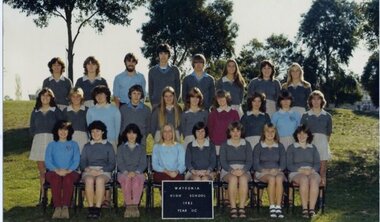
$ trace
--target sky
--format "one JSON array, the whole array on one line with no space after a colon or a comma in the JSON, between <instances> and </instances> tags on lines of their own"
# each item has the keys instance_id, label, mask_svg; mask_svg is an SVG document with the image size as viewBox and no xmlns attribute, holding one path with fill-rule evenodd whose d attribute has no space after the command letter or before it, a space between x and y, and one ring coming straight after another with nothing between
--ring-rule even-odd
<instances>
[{"instance_id":1,"label":"sky","mask_svg":"<svg viewBox=\"0 0 380 222\"><path fill-rule=\"evenodd\" d=\"M16 75L20 75L22 92L22 99L28 99L28 94L34 94L42 85L43 80L50 75L47 64L52 57L62 57L66 62L67 35L64 21L59 18L52 18L47 28L37 28L33 22L33 17L26 17L26 14L11 8L7 5L3 5L3 96L9 96L15 99ZM140 49L144 44L136 30L149 19L145 14L148 9L141 7L131 14L132 22L130 26L117 26L106 24L105 30L100 34L88 27L83 28L74 47L74 82L83 75L83 61L89 56L94 56L100 61L101 76L105 78L112 90L114 77L125 69L123 59L126 53L131 52L135 53L140 59L136 69L147 77L149 60L144 58ZM243 45L248 43L251 39L256 38L262 42L272 34L283 34L293 41L298 30L301 19L301 15L309 10L312 4L312 0L234 0L233 21L239 25L238 36L235 40L235 49L237 56ZM354 52L349 65L349 69L360 75L370 54L361 43Z\"/></svg>"}]
</instances>

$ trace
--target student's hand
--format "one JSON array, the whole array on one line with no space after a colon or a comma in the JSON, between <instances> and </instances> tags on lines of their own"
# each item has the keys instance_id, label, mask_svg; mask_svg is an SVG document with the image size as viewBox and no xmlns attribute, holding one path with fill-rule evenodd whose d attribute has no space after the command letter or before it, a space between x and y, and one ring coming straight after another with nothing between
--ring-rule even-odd
<instances>
[{"instance_id":1,"label":"student's hand","mask_svg":"<svg viewBox=\"0 0 380 222\"><path fill-rule=\"evenodd\" d=\"M64 173L63 169L58 169L54 170L57 175L61 176L65 176L65 171Z\"/></svg>"},{"instance_id":2,"label":"student's hand","mask_svg":"<svg viewBox=\"0 0 380 222\"><path fill-rule=\"evenodd\" d=\"M178 175L178 171L171 171L171 174L168 176L172 176L170 177L174 178Z\"/></svg>"},{"instance_id":3,"label":"student's hand","mask_svg":"<svg viewBox=\"0 0 380 222\"><path fill-rule=\"evenodd\" d=\"M270 173L271 175L276 176L279 172L279 170L277 169L270 169Z\"/></svg>"},{"instance_id":4,"label":"student's hand","mask_svg":"<svg viewBox=\"0 0 380 222\"><path fill-rule=\"evenodd\" d=\"M199 173L199 171L197 170L191 170L191 174L193 174L195 176L200 176Z\"/></svg>"},{"instance_id":5,"label":"student's hand","mask_svg":"<svg viewBox=\"0 0 380 222\"><path fill-rule=\"evenodd\" d=\"M127 176L129 177L127 178L132 178L136 176L136 173L134 172L129 172Z\"/></svg>"},{"instance_id":6,"label":"student's hand","mask_svg":"<svg viewBox=\"0 0 380 222\"><path fill-rule=\"evenodd\" d=\"M235 170L234 171L234 175L239 177L243 175L244 171L243 173L243 170L239 169Z\"/></svg>"}]
</instances>

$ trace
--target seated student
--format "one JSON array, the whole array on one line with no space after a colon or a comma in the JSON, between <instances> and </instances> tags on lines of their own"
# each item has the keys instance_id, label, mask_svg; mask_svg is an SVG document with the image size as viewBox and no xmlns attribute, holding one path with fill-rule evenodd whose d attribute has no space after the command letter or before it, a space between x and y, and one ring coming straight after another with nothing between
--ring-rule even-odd
<instances>
[{"instance_id":1,"label":"seated student","mask_svg":"<svg viewBox=\"0 0 380 222\"><path fill-rule=\"evenodd\" d=\"M220 160L222 168L221 175L220 175L222 180L228 183L228 189L229 201L231 206L230 215L231 218L246 218L245 207L246 200L248 195L248 183L251 179L250 170L252 166L252 149L249 142L244 139L244 131L243 127L241 123L236 121L229 124L227 132L228 140L221 145L220 154ZM239 197L239 209L236 208L236 200L237 194Z\"/></svg>"},{"instance_id":2,"label":"seated student","mask_svg":"<svg viewBox=\"0 0 380 222\"><path fill-rule=\"evenodd\" d=\"M209 141L208 136L208 129L204 122L199 122L194 125L192 132L195 139L187 145L186 154L185 158L186 166L189 172L186 176L187 179L196 180L213 180L215 176L214 170L216 166L216 153L215 146Z\"/></svg>"},{"instance_id":3,"label":"seated student","mask_svg":"<svg viewBox=\"0 0 380 222\"><path fill-rule=\"evenodd\" d=\"M268 184L268 190L270 206L269 208L270 218L283 218L284 216L282 212L281 205L282 198L283 194L283 182L285 179L283 172L286 166L286 153L283 145L279 141L279 137L276 129L273 124L269 123L264 126L263 132L259 143L254 147L253 156L253 168L255 171L255 176L258 180Z\"/></svg>"},{"instance_id":4,"label":"seated student","mask_svg":"<svg viewBox=\"0 0 380 222\"><path fill-rule=\"evenodd\" d=\"M290 172L289 177L289 181L297 183L299 186L302 205L302 213L304 218L313 217L315 214L315 207L316 203L319 193L319 186L321 179L320 175L317 173L320 169L320 158L319 153L316 147L312 144L313 136L311 132L305 125L300 125L296 130L293 135L296 142L289 146L287 153L287 168Z\"/></svg>"},{"instance_id":5,"label":"seated student","mask_svg":"<svg viewBox=\"0 0 380 222\"><path fill-rule=\"evenodd\" d=\"M91 141L85 145L82 151L80 161L80 167L82 171L82 179L85 184L85 191L89 209L88 218L92 218L96 219L100 217L101 210L101 206L105 192L105 185L111 178L111 173L115 168L116 164L115 153L112 144L107 141L107 129L105 124L100 121L94 121L89 125L88 129L91 135Z\"/></svg>"},{"instance_id":6,"label":"seated student","mask_svg":"<svg viewBox=\"0 0 380 222\"><path fill-rule=\"evenodd\" d=\"M154 145L153 149L152 158L152 167L155 172L153 175L153 181L160 184L162 180L183 180L184 178L183 174L186 168L185 165L185 152L182 144L176 142L175 133L174 127L170 124L165 124L161 130L161 139L159 143Z\"/></svg>"},{"instance_id":7,"label":"seated student","mask_svg":"<svg viewBox=\"0 0 380 222\"><path fill-rule=\"evenodd\" d=\"M75 170L79 167L80 154L78 144L74 141L71 140L74 131L69 121L60 120L54 125L53 133L54 141L49 143L46 150L45 159L46 166L49 171L46 174L46 180L50 183L52 191L52 198L55 209L52 218L53 219L63 218L68 219L69 217L69 207L71 204L71 200L74 188L74 183L79 179L79 174Z\"/></svg>"},{"instance_id":8,"label":"seated student","mask_svg":"<svg viewBox=\"0 0 380 222\"><path fill-rule=\"evenodd\" d=\"M125 129L122 134L122 139L123 143L118 147L117 154L118 180L121 186L123 192L126 209L124 215L125 218L134 217L139 217L140 215L138 208L143 190L145 178L144 171L147 167L146 155L145 148L141 145L142 135L139 128L136 124L130 123L132 124L127 125Z\"/></svg>"}]
</instances>

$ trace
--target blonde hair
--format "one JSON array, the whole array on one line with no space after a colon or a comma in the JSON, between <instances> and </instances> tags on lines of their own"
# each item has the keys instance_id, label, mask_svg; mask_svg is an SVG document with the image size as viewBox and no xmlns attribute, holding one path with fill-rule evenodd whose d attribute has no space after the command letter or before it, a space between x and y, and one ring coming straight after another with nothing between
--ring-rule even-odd
<instances>
[{"instance_id":1,"label":"blonde hair","mask_svg":"<svg viewBox=\"0 0 380 222\"><path fill-rule=\"evenodd\" d=\"M234 78L235 78L234 83L236 83L240 88L244 88L246 85L245 81L241 73L238 65L235 59L231 58L230 58L228 59L227 59L223 72L223 77L227 75L228 74L227 67L230 62L234 64L235 65L235 69Z\"/></svg>"},{"instance_id":2,"label":"blonde hair","mask_svg":"<svg viewBox=\"0 0 380 222\"><path fill-rule=\"evenodd\" d=\"M173 101L175 116L174 127L177 128L179 127L180 123L180 115L182 111L181 107L179 106L177 102L177 98L175 92L173 88L169 86L168 86L163 89L161 96L159 108L159 119L158 117L159 122L159 126L160 128L167 124L166 117L166 106L164 98L165 93L169 92L174 96Z\"/></svg>"},{"instance_id":3,"label":"blonde hair","mask_svg":"<svg viewBox=\"0 0 380 222\"><path fill-rule=\"evenodd\" d=\"M271 128L275 130L275 135L274 140L277 144L279 142L279 138L280 138L277 130L274 124L270 123L264 125L260 139L260 141L263 141L264 142L266 138L265 136L265 132L269 129L271 129Z\"/></svg>"},{"instance_id":4,"label":"blonde hair","mask_svg":"<svg viewBox=\"0 0 380 222\"><path fill-rule=\"evenodd\" d=\"M175 143L176 141L176 135L174 126L171 124L167 123L163 125L160 129L160 134L161 134L159 143L162 144L164 143L163 132L164 134L164 129L167 125L168 126L171 128L172 134L172 141L170 142Z\"/></svg>"},{"instance_id":5,"label":"blonde hair","mask_svg":"<svg viewBox=\"0 0 380 222\"><path fill-rule=\"evenodd\" d=\"M308 82L304 80L304 72L301 66L297 63L292 63L289 67L287 71L287 82L282 85L283 88L287 89L288 87L293 81L291 73L292 68L297 68L300 72L300 81L303 85L306 88L310 88L311 86L312 85Z\"/></svg>"},{"instance_id":6,"label":"blonde hair","mask_svg":"<svg viewBox=\"0 0 380 222\"><path fill-rule=\"evenodd\" d=\"M75 94L77 94L81 96L81 104L85 103L84 102L84 93L82 89L83 88L78 87L74 87L70 90L69 95L70 101L70 105L72 103L71 101L71 97Z\"/></svg>"}]
</instances>

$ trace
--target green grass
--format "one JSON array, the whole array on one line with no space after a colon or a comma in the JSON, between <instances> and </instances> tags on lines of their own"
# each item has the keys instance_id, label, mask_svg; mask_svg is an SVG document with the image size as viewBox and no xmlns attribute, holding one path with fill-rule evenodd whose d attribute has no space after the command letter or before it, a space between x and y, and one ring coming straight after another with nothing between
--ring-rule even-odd
<instances>
[{"instance_id":1,"label":"green grass","mask_svg":"<svg viewBox=\"0 0 380 222\"><path fill-rule=\"evenodd\" d=\"M332 139L330 144L334 159L329 164L326 210L323 215L319 215L312 221L359 221L363 222L378 221L379 217L379 173L378 151L379 147L379 120L377 115L370 115L363 113L356 113L349 110L337 109L332 111L334 124ZM3 161L4 193L3 197L4 215L4 221L50 221L52 209L48 209L47 213L43 214L41 209L34 207L37 202L39 193L38 176L35 162L28 160L31 141L28 133L29 117L34 103L25 101L19 102L4 102L4 157ZM270 221L267 208L262 208L259 214L256 210L248 209L248 221ZM117 213L113 211L103 210L103 217L100 221L124 221L122 208ZM161 216L160 208L156 208L148 213L142 209L142 221L157 221ZM296 214L288 213L283 221L308 221L300 217L300 207L296 207ZM228 213L216 208L215 215L215 221L228 221ZM72 221L86 221L86 209L82 209L79 213L72 214ZM160 196L156 192L155 199L155 206L159 206ZM150 140L148 149L151 150L152 144ZM295 203L299 206L299 197ZM119 198L120 206L123 198Z\"/></svg>"}]
</instances>

